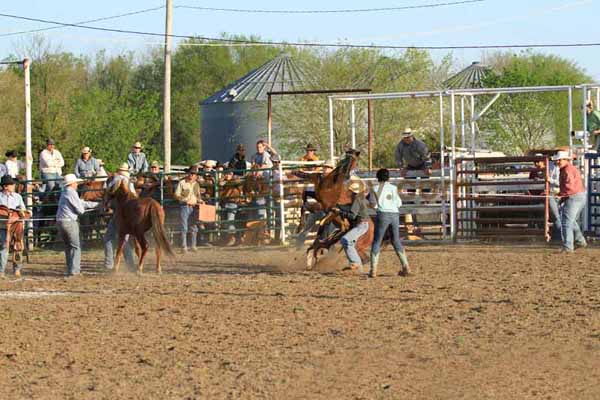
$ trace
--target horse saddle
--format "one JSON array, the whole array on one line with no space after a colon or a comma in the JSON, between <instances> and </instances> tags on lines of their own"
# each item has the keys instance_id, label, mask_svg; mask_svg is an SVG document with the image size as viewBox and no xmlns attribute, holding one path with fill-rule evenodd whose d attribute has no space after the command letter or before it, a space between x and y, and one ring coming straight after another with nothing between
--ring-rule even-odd
<instances>
[{"instance_id":1,"label":"horse saddle","mask_svg":"<svg viewBox=\"0 0 600 400\"><path fill-rule=\"evenodd\" d=\"M0 229L7 229L6 242L6 247L10 247L11 243L15 252L20 252L24 250L24 220L20 217L27 218L31 217L29 211L19 212L19 211L10 209L5 206L0 206Z\"/></svg>"}]
</instances>

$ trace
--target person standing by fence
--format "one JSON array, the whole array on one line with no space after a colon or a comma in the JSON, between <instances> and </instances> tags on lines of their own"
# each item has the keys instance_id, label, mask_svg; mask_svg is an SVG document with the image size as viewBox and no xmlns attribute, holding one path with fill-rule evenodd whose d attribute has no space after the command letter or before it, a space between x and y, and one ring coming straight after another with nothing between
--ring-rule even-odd
<instances>
[{"instance_id":1,"label":"person standing by fence","mask_svg":"<svg viewBox=\"0 0 600 400\"><path fill-rule=\"evenodd\" d=\"M377 214L375 228L375 234L371 250L371 268L368 276L373 278L377 276L379 259L382 241L387 230L391 228L393 246L401 265L400 275L405 276L410 273L410 269L407 257L400 239L399 228L399 208L403 205L395 185L388 183L389 179L389 171L386 169L379 169L376 174L378 182L370 192L369 200L373 207L377 209Z\"/></svg>"},{"instance_id":2,"label":"person standing by fence","mask_svg":"<svg viewBox=\"0 0 600 400\"><path fill-rule=\"evenodd\" d=\"M227 168L234 170L234 174L241 177L245 175L247 170L251 169L251 164L246 160L246 156L245 147L243 144L238 144L236 148L236 152L229 162Z\"/></svg>"},{"instance_id":3,"label":"person standing by fence","mask_svg":"<svg viewBox=\"0 0 600 400\"><path fill-rule=\"evenodd\" d=\"M2 189L0 193L0 206L4 206L10 211L14 210L18 211L21 218L25 215L26 209L22 196L15 192L16 182L8 175L4 175L0 180L0 185ZM5 269L8 262L9 248L10 244L8 238L8 216L6 223L0 224L0 276L4 276ZM16 262L13 265L13 271L16 277L20 277L21 273L21 265Z\"/></svg>"},{"instance_id":4,"label":"person standing by fence","mask_svg":"<svg viewBox=\"0 0 600 400\"><path fill-rule=\"evenodd\" d=\"M148 162L145 153L142 152L142 146L140 142L135 142L132 149L127 158L127 163L129 167L129 172L134 175L147 172L148 170Z\"/></svg>"},{"instance_id":5,"label":"person standing by fence","mask_svg":"<svg viewBox=\"0 0 600 400\"><path fill-rule=\"evenodd\" d=\"M25 169L25 163L17 159L17 153L13 150L8 150L5 155L7 159L5 162L5 165L7 170L7 174L14 179L19 179L20 174L21 170Z\"/></svg>"},{"instance_id":6,"label":"person standing by fence","mask_svg":"<svg viewBox=\"0 0 600 400\"><path fill-rule=\"evenodd\" d=\"M90 148L86 146L81 151L81 156L76 161L74 169L74 173L77 178L88 178L96 176L100 170L100 165L96 158L92 157L92 152Z\"/></svg>"},{"instance_id":7,"label":"person standing by fence","mask_svg":"<svg viewBox=\"0 0 600 400\"><path fill-rule=\"evenodd\" d=\"M65 164L61 153L55 147L55 143L53 139L49 138L46 142L46 148L40 154L39 166L42 180L44 181L45 191L49 192L54 190L57 185L59 180L62 179L62 169Z\"/></svg>"},{"instance_id":8,"label":"person standing by fence","mask_svg":"<svg viewBox=\"0 0 600 400\"><path fill-rule=\"evenodd\" d=\"M567 151L560 151L552 158L557 164L560 169L559 185L560 189L559 196L561 205L562 245L561 252L568 253L572 253L576 247L587 247L587 243L581 231L578 221L587 200L585 190L579 170L571 163L572 157Z\"/></svg>"},{"instance_id":9,"label":"person standing by fence","mask_svg":"<svg viewBox=\"0 0 600 400\"><path fill-rule=\"evenodd\" d=\"M101 203L84 201L80 199L77 190L78 186L83 180L77 178L75 174L68 174L64 177L63 184L63 190L60 197L56 216L57 228L63 239L65 249L66 271L66 276L75 276L80 274L81 270L81 253L80 234L78 218L84 214L86 209L94 209L99 207Z\"/></svg>"},{"instance_id":10,"label":"person standing by fence","mask_svg":"<svg viewBox=\"0 0 600 400\"><path fill-rule=\"evenodd\" d=\"M188 239L187 241L188 232L191 232L191 249L194 253L197 249L197 238L198 228L197 205L202 203L200 187L197 181L198 175L198 168L192 165L187 171L186 177L178 183L175 193L175 199L179 201L180 205L180 218L182 241L182 249L183 253L188 253Z\"/></svg>"}]
</instances>

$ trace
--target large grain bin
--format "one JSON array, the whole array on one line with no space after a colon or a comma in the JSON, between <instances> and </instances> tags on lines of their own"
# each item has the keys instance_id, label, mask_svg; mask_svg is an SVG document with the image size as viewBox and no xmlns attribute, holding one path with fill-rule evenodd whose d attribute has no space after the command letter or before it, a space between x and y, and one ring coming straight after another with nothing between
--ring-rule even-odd
<instances>
[{"instance_id":1,"label":"large grain bin","mask_svg":"<svg viewBox=\"0 0 600 400\"><path fill-rule=\"evenodd\" d=\"M445 89L463 89L484 88L484 81L491 71L492 69L476 61L470 65L445 81L444 84Z\"/></svg>"},{"instance_id":2,"label":"large grain bin","mask_svg":"<svg viewBox=\"0 0 600 400\"><path fill-rule=\"evenodd\" d=\"M274 91L302 90L304 74L292 61L288 54L282 54L251 72L222 90L209 97L201 103L202 149L202 158L218 160L222 162L228 161L234 155L236 144L241 143L246 146L248 157L254 152L255 144L259 138L266 138L267 126L267 93Z\"/></svg>"}]
</instances>

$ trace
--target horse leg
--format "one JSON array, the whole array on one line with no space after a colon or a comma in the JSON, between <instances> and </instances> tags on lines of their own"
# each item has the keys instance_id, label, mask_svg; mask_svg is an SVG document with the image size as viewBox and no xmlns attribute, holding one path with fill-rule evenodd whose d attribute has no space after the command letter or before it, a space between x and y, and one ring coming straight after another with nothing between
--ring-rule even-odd
<instances>
[{"instance_id":1,"label":"horse leg","mask_svg":"<svg viewBox=\"0 0 600 400\"><path fill-rule=\"evenodd\" d=\"M142 274L143 272L143 263L149 247L149 244L143 233L139 236L137 236L137 240L135 241L139 244L136 245L136 249L137 249L141 247L141 253L138 266L138 274Z\"/></svg>"},{"instance_id":2,"label":"horse leg","mask_svg":"<svg viewBox=\"0 0 600 400\"><path fill-rule=\"evenodd\" d=\"M115 260L115 272L119 272L120 264L124 249L126 242L125 237L127 236L120 234L119 233L118 240L118 245Z\"/></svg>"},{"instance_id":3,"label":"horse leg","mask_svg":"<svg viewBox=\"0 0 600 400\"><path fill-rule=\"evenodd\" d=\"M161 250L159 245L157 243L155 246L156 259L157 265L157 273L159 276L162 272L161 265Z\"/></svg>"}]
</instances>

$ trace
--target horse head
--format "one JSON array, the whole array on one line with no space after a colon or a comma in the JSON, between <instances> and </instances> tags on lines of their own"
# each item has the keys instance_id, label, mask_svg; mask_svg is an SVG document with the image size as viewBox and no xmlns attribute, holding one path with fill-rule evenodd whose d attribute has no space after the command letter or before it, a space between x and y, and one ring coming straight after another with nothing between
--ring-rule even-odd
<instances>
[{"instance_id":1,"label":"horse head","mask_svg":"<svg viewBox=\"0 0 600 400\"><path fill-rule=\"evenodd\" d=\"M334 178L334 182L338 182L341 177L344 180L349 179L350 175L350 172L356 168L358 164L358 160L360 155L360 151L353 149L346 150L344 158L340 161L332 173Z\"/></svg>"}]
</instances>

